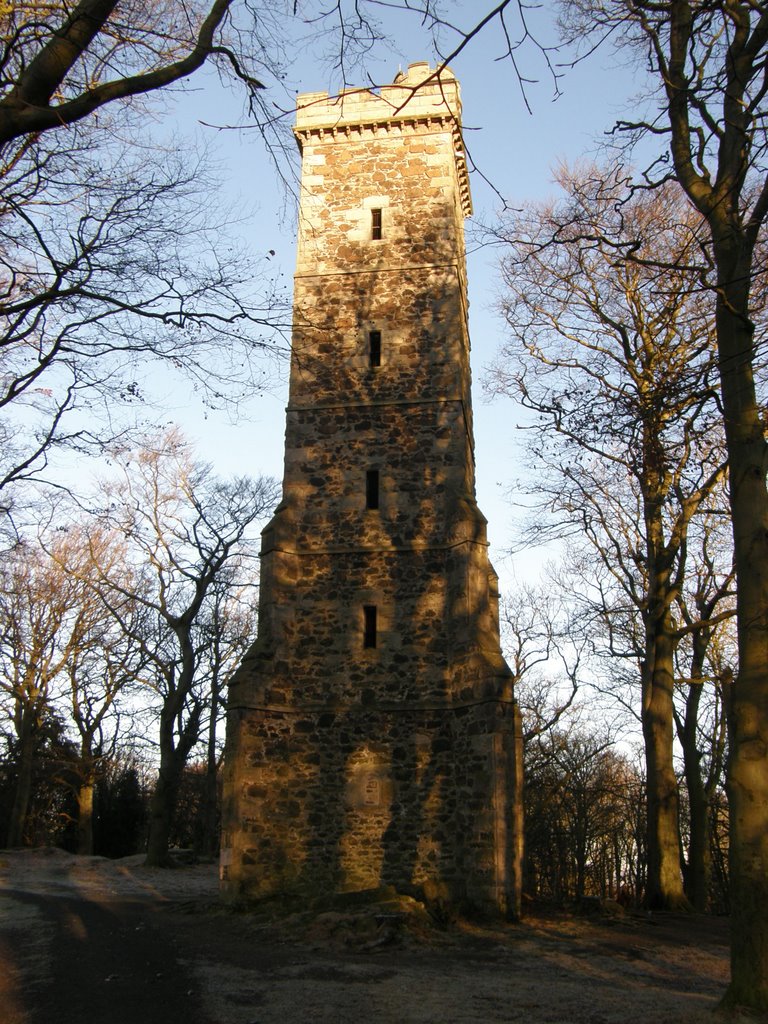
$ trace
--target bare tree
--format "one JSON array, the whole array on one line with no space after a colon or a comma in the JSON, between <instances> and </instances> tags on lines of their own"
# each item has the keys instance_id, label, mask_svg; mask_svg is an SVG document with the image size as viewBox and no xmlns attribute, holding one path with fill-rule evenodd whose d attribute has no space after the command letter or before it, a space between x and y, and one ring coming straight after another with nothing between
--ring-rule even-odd
<instances>
[{"instance_id":1,"label":"bare tree","mask_svg":"<svg viewBox=\"0 0 768 1024\"><path fill-rule=\"evenodd\" d=\"M523 717L524 741L528 742L536 736L553 729L572 707L578 691L581 660L579 640L575 633L566 595L559 590L556 567L548 566L545 571L548 578L547 584L536 587L521 585L502 600L500 610L500 635L505 658L511 670L515 695Z\"/></svg>"},{"instance_id":2,"label":"bare tree","mask_svg":"<svg viewBox=\"0 0 768 1024\"><path fill-rule=\"evenodd\" d=\"M222 244L228 228L224 218L213 213L214 182L201 160L180 151L138 153L109 137L79 128L69 146L28 154L0 177L3 188L0 223L0 489L9 503L8 485L41 473L55 446L86 450L115 437L133 411L154 395L147 393L148 361L186 375L209 403L234 401L263 382L272 329L280 324L284 309L261 268L235 246Z\"/></svg>"},{"instance_id":3,"label":"bare tree","mask_svg":"<svg viewBox=\"0 0 768 1024\"><path fill-rule=\"evenodd\" d=\"M651 906L673 907L685 903L680 867L678 793L673 757L674 651L679 636L672 611L686 571L686 542L692 519L724 478L724 458L710 380L715 368L708 296L697 289L699 246L694 225L676 188L630 198L621 177L596 167L570 172L562 168L559 178L566 195L563 202L534 206L509 219L503 231L509 247L502 264L505 286L503 310L513 338L503 349L490 386L517 396L540 417L531 430L529 445L538 473L532 486L540 495L532 536L583 534L608 572L610 591L599 599L606 616L622 620L623 642L640 669L648 799L648 900ZM625 618L627 611L643 624L635 637Z\"/></svg>"},{"instance_id":4,"label":"bare tree","mask_svg":"<svg viewBox=\"0 0 768 1024\"><path fill-rule=\"evenodd\" d=\"M187 376L207 403L231 402L261 386L266 375L263 357L286 322L285 300L258 259L246 254L234 240L232 220L217 197L218 180L193 144L153 139L151 96L159 89L186 78L208 60L243 85L255 110L260 102L262 71L274 85L282 73L278 18L270 6L221 0L145 4L127 0L81 0L73 5L29 0L0 10L0 430L0 511L12 513L20 480L40 477L57 446L87 451L121 437L142 403L152 399L147 362ZM259 32L264 46L251 45Z\"/></svg>"},{"instance_id":5,"label":"bare tree","mask_svg":"<svg viewBox=\"0 0 768 1024\"><path fill-rule=\"evenodd\" d=\"M201 740L204 746L204 757L201 765L202 783L195 832L195 845L198 853L206 857L217 855L219 846L218 836L220 805L220 772L224 751L223 734L221 728L225 715L226 686L230 677L251 645L256 632L257 614L257 599L252 570L239 557L232 557L218 574L209 592L209 600L200 622L201 647L206 653L199 672L210 695L201 727Z\"/></svg>"},{"instance_id":6,"label":"bare tree","mask_svg":"<svg viewBox=\"0 0 768 1024\"><path fill-rule=\"evenodd\" d=\"M92 854L94 841L94 794L105 765L115 756L118 745L125 739L126 723L132 720L129 700L133 684L141 677L143 654L135 637L140 631L137 620L146 612L131 596L130 570L126 565L126 540L120 535L90 528L91 523L77 523L68 529L66 543L55 544L48 552L52 562L60 571L65 585L76 584L81 598L91 610L87 641L71 652L62 673L64 683L57 705L70 731L74 730L77 741L77 760L69 766L77 804L78 854ZM113 612L100 598L98 580L105 571L114 579L122 578L125 595L119 607L120 620L133 622L130 630L118 629Z\"/></svg>"},{"instance_id":7,"label":"bare tree","mask_svg":"<svg viewBox=\"0 0 768 1024\"><path fill-rule=\"evenodd\" d=\"M5 709L13 724L19 751L16 789L7 840L9 846L21 846L30 799L35 758L46 720L53 714L58 695L53 687L62 681L71 665L86 657L90 648L97 643L103 621L103 611L97 598L80 580L63 572L60 563L68 557L69 537L56 536L51 555L32 542L20 545L0 562L0 691Z\"/></svg>"},{"instance_id":8,"label":"bare tree","mask_svg":"<svg viewBox=\"0 0 768 1024\"><path fill-rule=\"evenodd\" d=\"M116 453L121 478L105 485L105 502L98 520L126 536L134 575L130 589L104 565L99 583L99 593L120 624L141 646L145 663L144 677L147 687L155 693L158 730L158 777L151 803L147 862L157 865L167 862L169 836L180 778L190 753L203 734L206 712L215 718L221 692L223 668L244 649L240 618L223 622L217 602L217 587L244 548L249 528L269 512L277 494L272 480L240 478L228 482L216 479L208 467L195 464L190 448L177 431L171 431L139 450ZM130 597L145 609L138 634L132 633L136 625L121 612L124 600Z\"/></svg>"},{"instance_id":9,"label":"bare tree","mask_svg":"<svg viewBox=\"0 0 768 1024\"><path fill-rule=\"evenodd\" d=\"M605 36L643 56L650 75L647 115L616 125L631 140L639 138L659 142L658 158L643 176L647 185L674 177L699 215L713 258L707 281L712 290L722 413L729 463L729 491L735 553L739 667L733 683L728 778L731 837L732 974L727 1001L762 1010L768 1009L768 851L764 838L768 831L768 490L766 486L767 453L763 403L756 383L763 360L755 330L755 314L764 299L763 263L758 256L768 210L767 136L765 115L768 8L762 1L722 0L700 5L684 0L564 0L565 32L585 41L589 49Z\"/></svg>"},{"instance_id":10,"label":"bare tree","mask_svg":"<svg viewBox=\"0 0 768 1024\"><path fill-rule=\"evenodd\" d=\"M733 634L735 607L733 588L733 571L725 509L713 507L698 515L687 540L686 579L677 596L676 607L679 614L678 634L680 641L676 651L678 694L674 709L675 727L683 758L683 768L688 800L687 861L685 867L685 892L695 910L704 911L709 908L712 889L711 855L712 851L712 803L723 783L726 748L726 713L734 667L738 659Z\"/></svg>"},{"instance_id":11,"label":"bare tree","mask_svg":"<svg viewBox=\"0 0 768 1024\"><path fill-rule=\"evenodd\" d=\"M610 736L572 724L567 730L557 729L540 736L526 748L526 771L530 783L527 789L526 809L529 825L526 847L526 890L530 895L547 897L562 901L591 897L639 900L638 876L642 877L643 843L636 826L644 780L630 760L616 751Z\"/></svg>"},{"instance_id":12,"label":"bare tree","mask_svg":"<svg viewBox=\"0 0 768 1024\"><path fill-rule=\"evenodd\" d=\"M511 798L515 808L513 833L511 837L515 880L510 918L521 918L524 877L525 821L526 808L525 783L525 749L532 739L552 730L571 707L578 689L580 658L579 645L570 634L567 611L559 594L523 585L503 602L500 611L500 630L502 647L511 670L516 743L514 771L511 786ZM561 673L552 677L553 663Z\"/></svg>"}]
</instances>

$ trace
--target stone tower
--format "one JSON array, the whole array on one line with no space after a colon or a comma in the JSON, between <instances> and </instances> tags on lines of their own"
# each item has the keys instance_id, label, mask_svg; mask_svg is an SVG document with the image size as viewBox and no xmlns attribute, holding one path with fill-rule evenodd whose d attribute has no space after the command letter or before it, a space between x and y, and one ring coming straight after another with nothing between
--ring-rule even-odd
<instances>
[{"instance_id":1,"label":"stone tower","mask_svg":"<svg viewBox=\"0 0 768 1024\"><path fill-rule=\"evenodd\" d=\"M514 714L509 673L499 647L497 579L487 557L486 522L475 502L463 221L472 209L461 133L459 87L451 73L420 62L379 91L349 90L337 97L312 92L299 97L295 133L303 157L292 355L282 502L263 534L258 638L230 686L221 872L224 894L232 898L371 889L386 886L432 894L487 911L506 912L514 885Z\"/></svg>"}]
</instances>

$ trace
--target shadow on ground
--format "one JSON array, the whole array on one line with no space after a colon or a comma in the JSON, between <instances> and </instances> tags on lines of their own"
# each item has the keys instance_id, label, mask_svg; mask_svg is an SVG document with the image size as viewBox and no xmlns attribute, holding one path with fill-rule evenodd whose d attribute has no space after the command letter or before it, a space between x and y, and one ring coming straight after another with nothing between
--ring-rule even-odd
<instances>
[{"instance_id":1,"label":"shadow on ground","mask_svg":"<svg viewBox=\"0 0 768 1024\"><path fill-rule=\"evenodd\" d=\"M217 902L215 866L197 866L162 872L142 868L140 858L114 862L96 858L77 859L60 852L14 851L0 856L0 1024L282 1024L287 1021L320 1024L504 1024L627 1024L697 1024L711 1021L728 979L727 921L692 915L553 916L534 911L523 925L480 926L462 922L439 928L415 901L385 902L377 906L340 906L284 916L246 914L225 909Z\"/></svg>"}]
</instances>

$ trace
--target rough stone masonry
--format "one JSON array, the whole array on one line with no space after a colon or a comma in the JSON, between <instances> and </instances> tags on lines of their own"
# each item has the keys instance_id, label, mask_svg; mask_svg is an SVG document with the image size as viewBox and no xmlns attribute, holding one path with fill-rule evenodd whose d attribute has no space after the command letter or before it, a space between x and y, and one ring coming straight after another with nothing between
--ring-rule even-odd
<instances>
[{"instance_id":1,"label":"rough stone masonry","mask_svg":"<svg viewBox=\"0 0 768 1024\"><path fill-rule=\"evenodd\" d=\"M489 912L508 912L516 889L516 714L509 671L499 646L497 579L487 557L486 521L476 505L463 223L471 204L460 122L459 86L451 72L418 62L381 90L350 89L335 98L319 92L299 96L295 134L303 157L283 499L263 533L258 637L230 685L221 870L223 893L230 899L255 899L285 894L312 895L392 886Z\"/></svg>"}]
</instances>

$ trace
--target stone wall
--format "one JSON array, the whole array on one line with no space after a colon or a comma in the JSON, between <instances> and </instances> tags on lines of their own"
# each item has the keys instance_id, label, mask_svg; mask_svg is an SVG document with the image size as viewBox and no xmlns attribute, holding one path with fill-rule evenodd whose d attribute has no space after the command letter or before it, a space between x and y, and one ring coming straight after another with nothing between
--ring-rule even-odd
<instances>
[{"instance_id":1,"label":"stone wall","mask_svg":"<svg viewBox=\"0 0 768 1024\"><path fill-rule=\"evenodd\" d=\"M512 718L501 705L489 704L448 710L365 710L360 707L307 713L293 709L238 712L248 775L239 797L239 829L227 865L231 870L233 854L240 862L241 881L236 894L254 899L285 892L314 894L391 885L406 891L437 886L457 903L488 909L505 898L496 892L495 832L510 812L494 789L512 752Z\"/></svg>"},{"instance_id":2,"label":"stone wall","mask_svg":"<svg viewBox=\"0 0 768 1024\"><path fill-rule=\"evenodd\" d=\"M380 94L357 90L334 99L318 93L300 97L296 131L303 157L299 245L295 283L293 346L282 503L263 535L259 635L230 688L222 873L224 890L231 898L367 888L428 886L486 909L504 910L508 896L514 716L507 668L499 650L496 577L488 561L485 520L475 502L463 223L470 204L459 124L459 88L449 71L431 82L428 65L416 65ZM371 357L371 331L379 334L380 355Z\"/></svg>"}]
</instances>

